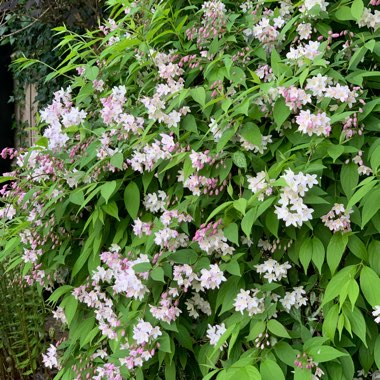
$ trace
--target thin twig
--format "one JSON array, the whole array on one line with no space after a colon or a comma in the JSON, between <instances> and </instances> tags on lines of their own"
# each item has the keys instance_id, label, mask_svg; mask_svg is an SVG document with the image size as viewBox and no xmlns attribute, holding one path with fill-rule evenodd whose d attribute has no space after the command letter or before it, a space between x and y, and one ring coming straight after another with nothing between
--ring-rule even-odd
<instances>
[{"instance_id":1,"label":"thin twig","mask_svg":"<svg viewBox=\"0 0 380 380\"><path fill-rule=\"evenodd\" d=\"M22 32L32 26L44 16L50 9L50 7L48 7L39 17L29 24L22 28L18 30L13 32L6 35L4 35L0 37L0 41L4 39L12 36Z\"/></svg>"}]
</instances>

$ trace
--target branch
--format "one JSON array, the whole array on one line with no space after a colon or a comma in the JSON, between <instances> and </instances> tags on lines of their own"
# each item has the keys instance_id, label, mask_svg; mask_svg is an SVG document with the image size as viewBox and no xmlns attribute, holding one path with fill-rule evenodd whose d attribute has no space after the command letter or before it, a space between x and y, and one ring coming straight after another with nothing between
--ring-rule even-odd
<instances>
[{"instance_id":1,"label":"branch","mask_svg":"<svg viewBox=\"0 0 380 380\"><path fill-rule=\"evenodd\" d=\"M32 26L44 16L50 9L50 7L48 7L41 15L32 22L24 27L11 33L4 35L0 36L0 41L1 41L7 38L22 32Z\"/></svg>"}]
</instances>

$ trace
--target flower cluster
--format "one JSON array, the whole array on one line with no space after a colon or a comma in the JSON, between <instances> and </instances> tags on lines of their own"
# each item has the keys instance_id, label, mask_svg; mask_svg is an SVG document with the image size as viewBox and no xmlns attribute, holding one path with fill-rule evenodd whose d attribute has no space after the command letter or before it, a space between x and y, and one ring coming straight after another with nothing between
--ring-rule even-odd
<instances>
[{"instance_id":1,"label":"flower cluster","mask_svg":"<svg viewBox=\"0 0 380 380\"><path fill-rule=\"evenodd\" d=\"M291 265L287 262L280 264L275 260L273 259L268 259L270 260L266 260L263 264L256 265L256 269L257 273L262 274L264 274L264 278L266 278L267 279L269 283L279 281L283 278L287 278L287 270L291 268Z\"/></svg>"},{"instance_id":2,"label":"flower cluster","mask_svg":"<svg viewBox=\"0 0 380 380\"><path fill-rule=\"evenodd\" d=\"M135 149L130 159L127 160L127 162L132 168L132 169L141 173L145 171L151 171L159 160L170 159L173 153L178 147L174 140L172 136L165 134L161 134L161 139L159 140L156 139L152 144L148 144L144 145L142 149Z\"/></svg>"},{"instance_id":3,"label":"flower cluster","mask_svg":"<svg viewBox=\"0 0 380 380\"><path fill-rule=\"evenodd\" d=\"M303 198L306 192L316 184L317 184L316 175L305 174L301 173L295 174L292 170L288 169L282 177L286 181L286 186L282 188L280 195L280 199L278 202L281 206L275 206L275 212L278 218L284 220L287 226L291 225L300 226L305 222L311 219L312 209L307 207L303 202Z\"/></svg>"},{"instance_id":4,"label":"flower cluster","mask_svg":"<svg viewBox=\"0 0 380 380\"><path fill-rule=\"evenodd\" d=\"M298 126L298 131L299 131L310 136L314 134L318 136L329 136L331 130L330 119L325 112L320 112L316 114L312 114L309 110L301 110L299 115L297 115L295 119Z\"/></svg>"},{"instance_id":5,"label":"flower cluster","mask_svg":"<svg viewBox=\"0 0 380 380\"><path fill-rule=\"evenodd\" d=\"M263 153L268 149L268 144L272 143L271 135L266 136L262 136L260 145L256 145L246 140L243 136L239 135L239 139L241 143L243 148L248 151L252 151L255 153L265 154Z\"/></svg>"},{"instance_id":6,"label":"flower cluster","mask_svg":"<svg viewBox=\"0 0 380 380\"><path fill-rule=\"evenodd\" d=\"M46 353L46 354L41 355L43 356L43 363L45 367L50 368L55 368L59 369L61 368L59 362L59 360L57 354L57 347L51 344L48 349Z\"/></svg>"},{"instance_id":7,"label":"flower cluster","mask_svg":"<svg viewBox=\"0 0 380 380\"><path fill-rule=\"evenodd\" d=\"M269 196L273 193L273 189L271 185L275 181L272 179L267 180L267 174L263 171L257 173L255 177L247 176L248 186L248 187L254 194L258 194L257 198L261 201L263 201L265 196Z\"/></svg>"},{"instance_id":8,"label":"flower cluster","mask_svg":"<svg viewBox=\"0 0 380 380\"><path fill-rule=\"evenodd\" d=\"M216 254L220 256L224 255L233 254L234 248L230 246L226 243L227 239L224 235L222 229L220 228L222 221L220 220L214 223L202 224L193 237L193 241L198 242L200 248L204 251L209 255Z\"/></svg>"},{"instance_id":9,"label":"flower cluster","mask_svg":"<svg viewBox=\"0 0 380 380\"><path fill-rule=\"evenodd\" d=\"M363 153L360 149L357 154L352 160L357 166L358 164L358 173L361 175L368 175L372 174L372 169L364 164L363 155Z\"/></svg>"},{"instance_id":10,"label":"flower cluster","mask_svg":"<svg viewBox=\"0 0 380 380\"><path fill-rule=\"evenodd\" d=\"M194 293L193 292L192 297L188 298L185 302L186 307L189 314L192 318L199 318L200 316L199 311L209 316L212 314L212 310L209 302L202 298L199 294L200 293Z\"/></svg>"},{"instance_id":11,"label":"flower cluster","mask_svg":"<svg viewBox=\"0 0 380 380\"><path fill-rule=\"evenodd\" d=\"M214 289L219 288L222 282L227 280L226 279L222 272L217 264L211 264L209 269L202 269L200 275L199 279L202 290L209 289Z\"/></svg>"},{"instance_id":12,"label":"flower cluster","mask_svg":"<svg viewBox=\"0 0 380 380\"><path fill-rule=\"evenodd\" d=\"M211 0L203 3L202 6L203 15L201 24L202 24L199 28L195 27L186 30L187 39L192 40L196 38L198 47L201 47L206 44L211 40L216 37L221 36L225 30L227 20L226 13L226 8L223 2L219 0Z\"/></svg>"},{"instance_id":13,"label":"flower cluster","mask_svg":"<svg viewBox=\"0 0 380 380\"><path fill-rule=\"evenodd\" d=\"M219 0L192 2L185 6L164 0L151 5L146 2L113 2L110 19L96 31L82 36L71 33L65 44L70 51L61 69L73 74L72 87L55 92L53 101L41 113L42 137L32 149L4 149L0 156L16 161L13 170L2 180L0 217L4 226L0 247L5 265L22 262L27 284L39 283L46 290L58 289L54 296L61 299L53 316L69 330L67 343L50 347L43 360L49 368L63 367L62 377L99 380L128 378L187 377L202 378L212 376L202 357L214 351L222 335L233 326L229 359L232 366L243 346L254 350L259 364L269 360L265 351L274 347L270 360L277 361L285 373L302 368L316 378L337 369L326 360L321 370L310 356L304 357L302 347L325 339L323 325L337 309L339 321L344 310L348 322L338 328L343 340L327 341L343 355L342 343L358 334L353 324L349 325L351 311L369 324L380 320L380 305L369 311L373 303L365 288L365 267L373 267L372 259L362 261L360 277L360 307L355 306L355 297L343 297L338 288L329 305L322 304L323 294L347 265L357 264L355 245L367 247L369 256L376 251L379 227L376 213L368 222L365 233L360 233L379 186L377 181L379 105L376 96L377 34L379 1L339 3L325 0L224 2ZM344 260L330 261L331 232L353 231L358 244L347 243ZM287 331L296 331L301 319L314 337L281 334L284 342L277 342L273 326L282 324ZM226 355L215 351L212 359L222 378L231 371L222 365ZM361 362L364 346L344 358L349 369ZM281 351L290 347L301 352L301 357L283 361ZM301 248L306 240L328 248L305 253ZM349 183L357 191L349 203L346 195ZM87 331L88 321L96 323L88 335ZM251 341L243 333L249 328ZM355 213L343 206L350 203ZM65 351L58 359L57 349ZM339 309L331 305L340 301Z\"/></svg>"},{"instance_id":14,"label":"flower cluster","mask_svg":"<svg viewBox=\"0 0 380 380\"><path fill-rule=\"evenodd\" d=\"M227 331L224 323L221 323L223 324L211 326L209 323L207 331L207 337L210 341L210 345L214 345L213 346L217 345L222 335ZM223 347L227 346L226 342L225 344L220 347L222 351Z\"/></svg>"},{"instance_id":15,"label":"flower cluster","mask_svg":"<svg viewBox=\"0 0 380 380\"><path fill-rule=\"evenodd\" d=\"M343 204L338 204L336 203L330 211L325 215L321 217L321 218L327 228L328 227L333 233L340 231L344 232L351 231L350 217L349 214L352 213L352 210L346 211L346 210Z\"/></svg>"},{"instance_id":16,"label":"flower cluster","mask_svg":"<svg viewBox=\"0 0 380 380\"><path fill-rule=\"evenodd\" d=\"M179 301L177 298L179 294L178 289L174 288L170 288L168 292L161 293L161 299L159 302L159 306L150 305L150 312L152 313L153 317L157 319L165 322L169 324L177 319L182 312L182 310L178 307Z\"/></svg>"},{"instance_id":17,"label":"flower cluster","mask_svg":"<svg viewBox=\"0 0 380 380\"><path fill-rule=\"evenodd\" d=\"M152 339L154 340L163 334L158 326L154 327L148 322L142 321L144 320L139 320L137 324L134 326L133 331L133 338L138 345L141 345L145 343L149 343Z\"/></svg>"},{"instance_id":18,"label":"flower cluster","mask_svg":"<svg viewBox=\"0 0 380 380\"><path fill-rule=\"evenodd\" d=\"M307 293L306 292L301 285L300 287L294 287L292 292L286 292L284 298L280 300L281 303L285 310L290 311L292 307L296 308L297 309L301 307L302 305L306 305L307 301L307 298L303 296Z\"/></svg>"},{"instance_id":19,"label":"flower cluster","mask_svg":"<svg viewBox=\"0 0 380 380\"><path fill-rule=\"evenodd\" d=\"M62 128L79 125L83 122L87 115L85 111L73 106L71 94L71 87L69 87L65 90L62 89L54 93L54 99L51 105L50 105L41 111L41 120L45 122L48 126L44 132L44 136L49 140L49 148L53 150L58 150L63 148L70 137L64 132Z\"/></svg>"},{"instance_id":20,"label":"flower cluster","mask_svg":"<svg viewBox=\"0 0 380 380\"><path fill-rule=\"evenodd\" d=\"M366 26L366 27L374 29L376 31L380 26L380 11L375 9L373 13L370 8L364 7L364 9L360 19L358 22L358 26L362 27Z\"/></svg>"},{"instance_id":21,"label":"flower cluster","mask_svg":"<svg viewBox=\"0 0 380 380\"><path fill-rule=\"evenodd\" d=\"M243 313L246 309L250 317L254 315L263 313L265 309L264 303L265 299L258 296L260 292L258 289L248 290L241 289L239 293L235 299L234 306L236 311Z\"/></svg>"},{"instance_id":22,"label":"flower cluster","mask_svg":"<svg viewBox=\"0 0 380 380\"><path fill-rule=\"evenodd\" d=\"M293 63L299 66L299 67L303 65L308 61L312 61L321 54L319 50L320 42L316 41L310 41L306 44L300 44L296 47L291 47L289 52L286 54L286 58L288 59L290 63Z\"/></svg>"}]
</instances>

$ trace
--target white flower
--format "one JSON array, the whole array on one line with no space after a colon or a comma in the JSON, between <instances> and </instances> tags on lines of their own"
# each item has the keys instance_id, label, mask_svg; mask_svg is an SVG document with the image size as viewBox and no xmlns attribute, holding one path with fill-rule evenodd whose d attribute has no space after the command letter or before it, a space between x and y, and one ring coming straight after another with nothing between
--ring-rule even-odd
<instances>
[{"instance_id":1,"label":"white flower","mask_svg":"<svg viewBox=\"0 0 380 380\"><path fill-rule=\"evenodd\" d=\"M209 270L205 269L201 269L201 275L199 279L201 284L201 287L205 289L212 289L219 288L221 283L226 280L222 272L217 264L211 264Z\"/></svg>"},{"instance_id":2,"label":"white flower","mask_svg":"<svg viewBox=\"0 0 380 380\"><path fill-rule=\"evenodd\" d=\"M375 305L374 310L372 313L373 316L376 317L375 320L376 323L380 323L380 306L376 306Z\"/></svg>"},{"instance_id":3,"label":"white flower","mask_svg":"<svg viewBox=\"0 0 380 380\"><path fill-rule=\"evenodd\" d=\"M57 368L59 369L60 367L57 356L57 348L53 345L51 344L48 349L46 354L43 354L43 363L45 367L50 368Z\"/></svg>"},{"instance_id":4,"label":"white flower","mask_svg":"<svg viewBox=\"0 0 380 380\"><path fill-rule=\"evenodd\" d=\"M56 307L58 308L54 311L53 312L53 318L59 321L63 324L66 324L67 322L66 317L64 313L64 311L62 307Z\"/></svg>"},{"instance_id":5,"label":"white flower","mask_svg":"<svg viewBox=\"0 0 380 380\"><path fill-rule=\"evenodd\" d=\"M161 191L161 190L156 193L150 193L146 194L143 202L144 206L147 210L152 212L155 213L159 211L165 211L167 196L164 191Z\"/></svg>"},{"instance_id":6,"label":"white flower","mask_svg":"<svg viewBox=\"0 0 380 380\"><path fill-rule=\"evenodd\" d=\"M236 311L240 311L242 314L246 310L248 311L248 315L251 316L262 313L265 309L264 302L264 298L257 297L259 290L252 290L252 295L250 295L251 291L247 290L241 289L238 295L236 296L234 304Z\"/></svg>"},{"instance_id":7,"label":"white flower","mask_svg":"<svg viewBox=\"0 0 380 380\"><path fill-rule=\"evenodd\" d=\"M208 323L207 337L210 341L210 345L214 345L213 346L217 345L219 340L221 337L226 331L225 324L223 323L219 325L212 326L209 324ZM223 348L223 346L219 348L222 350Z\"/></svg>"},{"instance_id":8,"label":"white flower","mask_svg":"<svg viewBox=\"0 0 380 380\"><path fill-rule=\"evenodd\" d=\"M279 281L287 276L287 270L291 268L291 266L287 261L283 264L279 264L276 260L270 259L269 259L262 264L258 265L256 265L256 271L261 274L265 274L264 278L268 279L269 284L273 281Z\"/></svg>"},{"instance_id":9,"label":"white flower","mask_svg":"<svg viewBox=\"0 0 380 380\"><path fill-rule=\"evenodd\" d=\"M275 205L275 213L278 217L280 219L284 220L287 226L293 225L297 227L302 225L305 222L311 219L313 210L307 207L303 202L302 198L308 190L318 183L315 175L304 174L302 173L295 174L292 170L288 169L282 177L286 181L287 185L282 190L278 203L280 206Z\"/></svg>"},{"instance_id":10,"label":"white flower","mask_svg":"<svg viewBox=\"0 0 380 380\"><path fill-rule=\"evenodd\" d=\"M133 338L136 342L138 344L148 343L151 338L155 339L162 334L158 326L154 327L148 322L144 322L141 318L135 327L134 325L133 332Z\"/></svg>"}]
</instances>

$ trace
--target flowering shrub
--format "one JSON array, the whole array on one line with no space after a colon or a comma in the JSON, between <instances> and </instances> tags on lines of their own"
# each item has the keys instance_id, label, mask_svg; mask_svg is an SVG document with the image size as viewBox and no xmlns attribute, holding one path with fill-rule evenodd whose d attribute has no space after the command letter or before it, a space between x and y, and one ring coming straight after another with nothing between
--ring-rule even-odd
<instances>
[{"instance_id":1,"label":"flowering shrub","mask_svg":"<svg viewBox=\"0 0 380 380\"><path fill-rule=\"evenodd\" d=\"M9 181L1 190L6 205L1 211L8 238L3 255L13 266L23 262L26 280L53 292L48 300L58 305L54 316L69 328L67 337L49 348L43 359L46 366L59 369L56 379L286 379L350 379L376 372L380 366L380 339L377 325L380 321L379 190L378 171L380 164L378 77L376 66L380 55L378 2L305 0L300 2L247 1L243 2L199 1L124 2L111 0L112 17L97 31L78 36L58 27L57 32L65 34L60 44L70 52L55 75L76 72L67 88L55 93L51 104L40 112L41 138L31 150L4 150L1 155L16 158L15 170L4 178ZM25 67L31 62L19 61Z\"/></svg>"}]
</instances>

